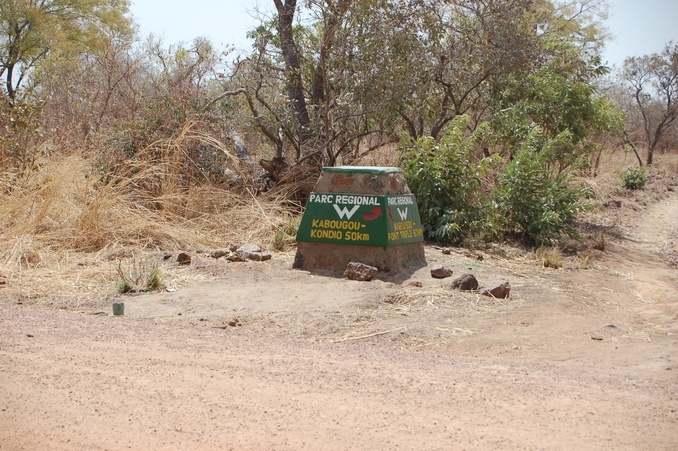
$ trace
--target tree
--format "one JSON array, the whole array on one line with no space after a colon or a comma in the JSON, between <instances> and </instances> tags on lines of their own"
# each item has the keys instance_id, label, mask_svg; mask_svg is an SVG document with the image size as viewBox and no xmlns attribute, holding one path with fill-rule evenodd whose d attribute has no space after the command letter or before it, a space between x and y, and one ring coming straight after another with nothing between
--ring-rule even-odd
<instances>
[{"instance_id":1,"label":"tree","mask_svg":"<svg viewBox=\"0 0 678 451\"><path fill-rule=\"evenodd\" d=\"M3 0L0 4L0 75L4 80L4 90L12 104L17 98L19 90L29 77L32 70L54 52L76 53L81 49L96 46L101 36L100 32L105 28L114 27L131 34L130 20L125 16L128 9L128 0Z\"/></svg>"},{"instance_id":2,"label":"tree","mask_svg":"<svg viewBox=\"0 0 678 451\"><path fill-rule=\"evenodd\" d=\"M655 151L662 138L678 116L678 44L670 43L665 46L662 52L644 56L627 58L624 63L622 77L630 87L635 106L640 115L645 142L647 146L647 154L646 165L652 165Z\"/></svg>"}]
</instances>

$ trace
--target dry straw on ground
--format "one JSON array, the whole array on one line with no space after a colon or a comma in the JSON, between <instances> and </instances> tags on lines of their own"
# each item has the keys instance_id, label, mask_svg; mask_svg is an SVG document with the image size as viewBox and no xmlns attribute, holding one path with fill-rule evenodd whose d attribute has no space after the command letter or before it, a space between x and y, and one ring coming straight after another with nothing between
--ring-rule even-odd
<instances>
[{"instance_id":1,"label":"dry straw on ground","mask_svg":"<svg viewBox=\"0 0 678 451\"><path fill-rule=\"evenodd\" d=\"M0 276L5 281L0 296L15 298L19 300L74 305L100 298L114 292L117 269L116 258L108 258L121 249L133 249L136 258L144 260L161 251L189 250L197 248L224 248L230 243L254 242L265 248L272 246L279 232L293 218L288 208L275 201L261 200L229 190L221 189L202 181L184 185L175 182L183 176L178 169L182 147L175 141L171 143L159 143L145 151L163 154L154 165L149 165L143 158L106 180L95 172L92 161L79 155L45 160L42 166L20 179L0 175L0 219Z\"/></svg>"}]
</instances>

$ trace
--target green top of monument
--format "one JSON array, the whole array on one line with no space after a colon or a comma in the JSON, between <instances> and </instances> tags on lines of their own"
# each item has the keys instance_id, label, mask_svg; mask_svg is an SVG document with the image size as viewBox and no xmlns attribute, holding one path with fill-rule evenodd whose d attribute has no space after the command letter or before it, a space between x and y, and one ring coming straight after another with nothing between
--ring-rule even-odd
<instances>
[{"instance_id":1,"label":"green top of monument","mask_svg":"<svg viewBox=\"0 0 678 451\"><path fill-rule=\"evenodd\" d=\"M379 175L379 174L402 173L402 169L395 167L387 167L365 166L340 166L336 167L323 167L323 172L336 173L362 173Z\"/></svg>"}]
</instances>

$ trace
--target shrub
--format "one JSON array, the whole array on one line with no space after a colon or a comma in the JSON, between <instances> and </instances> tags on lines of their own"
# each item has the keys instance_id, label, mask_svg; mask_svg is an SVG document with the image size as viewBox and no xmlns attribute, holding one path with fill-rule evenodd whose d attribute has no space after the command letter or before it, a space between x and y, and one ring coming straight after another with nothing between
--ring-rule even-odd
<instances>
[{"instance_id":1,"label":"shrub","mask_svg":"<svg viewBox=\"0 0 678 451\"><path fill-rule=\"evenodd\" d=\"M425 137L405 144L403 156L403 169L409 186L416 196L425 236L436 241L459 243L466 237L482 230L484 226L489 193L482 190L482 181L497 160L490 158L475 158L479 147L476 135L464 135L469 120L468 116L459 116L450 125L441 140L437 143L433 138Z\"/></svg>"},{"instance_id":2,"label":"shrub","mask_svg":"<svg viewBox=\"0 0 678 451\"><path fill-rule=\"evenodd\" d=\"M569 224L577 215L591 205L580 200L586 195L585 190L568 187L570 176L567 170L559 172L549 164L548 149L553 140L544 139L536 129L518 151L500 178L500 182L495 192L494 203L497 213L497 218L503 230L512 230L521 233L537 245L550 244L557 240L564 234L576 237L576 230Z\"/></svg>"},{"instance_id":3,"label":"shrub","mask_svg":"<svg viewBox=\"0 0 678 451\"><path fill-rule=\"evenodd\" d=\"M633 167L635 168L630 168L621 173L621 177L623 188L635 190L644 187L648 180L648 175L646 170L642 167Z\"/></svg>"}]
</instances>

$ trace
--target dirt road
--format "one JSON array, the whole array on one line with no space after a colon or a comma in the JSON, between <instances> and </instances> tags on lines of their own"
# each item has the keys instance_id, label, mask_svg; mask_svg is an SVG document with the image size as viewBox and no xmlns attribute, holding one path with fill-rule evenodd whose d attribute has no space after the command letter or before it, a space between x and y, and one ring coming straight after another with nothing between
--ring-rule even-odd
<instances>
[{"instance_id":1,"label":"dirt road","mask_svg":"<svg viewBox=\"0 0 678 451\"><path fill-rule=\"evenodd\" d=\"M434 248L427 248L428 268L414 269L368 284L291 270L291 255L277 254L272 262L229 266L218 280L172 292L125 298L126 316L96 315L103 307L74 312L0 302L0 450L159 449L571 449L676 450L678 442L678 270L668 265L677 249L678 199L675 195L646 211L625 237L614 242L590 270L538 268L529 258L500 257L490 253L444 255ZM434 263L453 267L456 273L471 271L481 279L510 279L513 289L511 298L503 301L452 292L426 274ZM407 286L411 280L422 281L423 288Z\"/></svg>"}]
</instances>

